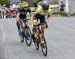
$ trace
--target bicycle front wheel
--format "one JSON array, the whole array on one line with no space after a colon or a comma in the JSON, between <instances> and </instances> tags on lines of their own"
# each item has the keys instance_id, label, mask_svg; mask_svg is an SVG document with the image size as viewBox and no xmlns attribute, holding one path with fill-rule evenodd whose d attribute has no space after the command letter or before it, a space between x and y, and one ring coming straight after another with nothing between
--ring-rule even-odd
<instances>
[{"instance_id":1,"label":"bicycle front wheel","mask_svg":"<svg viewBox=\"0 0 75 59\"><path fill-rule=\"evenodd\" d=\"M44 36L42 34L41 39L44 41L40 43L42 52L44 56L47 56L47 46L46 41Z\"/></svg>"},{"instance_id":2,"label":"bicycle front wheel","mask_svg":"<svg viewBox=\"0 0 75 59\"><path fill-rule=\"evenodd\" d=\"M26 27L25 30L24 35L25 33L25 41L27 46L30 46L32 42L31 33L31 31L29 27Z\"/></svg>"},{"instance_id":3,"label":"bicycle front wheel","mask_svg":"<svg viewBox=\"0 0 75 59\"><path fill-rule=\"evenodd\" d=\"M36 33L33 39L34 43L34 44L36 48L36 50L39 50L39 46L37 36L36 38Z\"/></svg>"}]
</instances>

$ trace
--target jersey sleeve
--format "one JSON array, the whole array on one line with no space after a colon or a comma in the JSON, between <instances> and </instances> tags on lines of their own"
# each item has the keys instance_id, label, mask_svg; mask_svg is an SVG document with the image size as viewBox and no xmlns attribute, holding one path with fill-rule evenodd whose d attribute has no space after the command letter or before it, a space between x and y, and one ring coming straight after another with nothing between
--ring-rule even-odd
<instances>
[{"instance_id":1,"label":"jersey sleeve","mask_svg":"<svg viewBox=\"0 0 75 59\"><path fill-rule=\"evenodd\" d=\"M35 11L35 13L40 13L41 9L42 8L37 8Z\"/></svg>"}]
</instances>

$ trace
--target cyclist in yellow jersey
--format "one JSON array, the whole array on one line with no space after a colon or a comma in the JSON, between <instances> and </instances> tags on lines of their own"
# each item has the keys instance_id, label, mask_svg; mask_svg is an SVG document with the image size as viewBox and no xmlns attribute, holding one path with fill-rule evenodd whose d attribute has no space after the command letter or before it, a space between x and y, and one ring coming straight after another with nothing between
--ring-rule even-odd
<instances>
[{"instance_id":1,"label":"cyclist in yellow jersey","mask_svg":"<svg viewBox=\"0 0 75 59\"><path fill-rule=\"evenodd\" d=\"M45 23L46 21L45 16L47 16L47 20L49 18L51 13L51 9L49 8L49 4L47 3L42 3L42 6L37 8L35 11L35 13L33 14L31 19L34 24L36 19L36 21L40 20L40 23Z\"/></svg>"},{"instance_id":2,"label":"cyclist in yellow jersey","mask_svg":"<svg viewBox=\"0 0 75 59\"><path fill-rule=\"evenodd\" d=\"M48 27L47 22L45 16L47 16L48 21L50 17L50 14L51 14L51 9L49 8L49 4L47 3L46 2L42 3L42 6L37 8L33 14L31 18L31 21L32 21L32 28L34 28L33 25L37 25L38 24L37 22L38 22L38 19L40 21L40 24L46 24L46 29ZM32 38L35 35L32 33ZM32 31L33 32L33 31Z\"/></svg>"}]
</instances>

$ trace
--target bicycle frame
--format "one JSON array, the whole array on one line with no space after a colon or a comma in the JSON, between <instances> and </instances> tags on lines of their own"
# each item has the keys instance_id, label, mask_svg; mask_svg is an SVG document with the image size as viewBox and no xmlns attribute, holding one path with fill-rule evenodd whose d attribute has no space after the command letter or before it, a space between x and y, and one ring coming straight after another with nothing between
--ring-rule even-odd
<instances>
[{"instance_id":1,"label":"bicycle frame","mask_svg":"<svg viewBox=\"0 0 75 59\"><path fill-rule=\"evenodd\" d=\"M42 52L44 56L47 56L47 46L46 41L44 35L44 30L46 27L47 23L42 23L44 24L33 25L33 31L34 39L34 43L37 51L38 49L39 51L39 45L40 45Z\"/></svg>"},{"instance_id":2,"label":"bicycle frame","mask_svg":"<svg viewBox=\"0 0 75 59\"><path fill-rule=\"evenodd\" d=\"M40 24L36 25L35 27L37 31L38 32L34 32L37 33L38 38L37 42L38 40L38 44L42 43L41 42L41 37L40 36L41 34L44 35L44 31L45 27L43 27L44 25L43 23L42 25Z\"/></svg>"}]
</instances>

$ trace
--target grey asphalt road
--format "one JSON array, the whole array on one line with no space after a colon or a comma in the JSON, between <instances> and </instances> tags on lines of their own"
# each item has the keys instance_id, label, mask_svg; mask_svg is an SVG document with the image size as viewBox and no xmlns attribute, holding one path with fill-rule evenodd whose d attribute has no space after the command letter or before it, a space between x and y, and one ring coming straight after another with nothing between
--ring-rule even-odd
<instances>
[{"instance_id":1,"label":"grey asphalt road","mask_svg":"<svg viewBox=\"0 0 75 59\"><path fill-rule=\"evenodd\" d=\"M48 53L47 57L44 57L42 54L41 49L38 51L35 50L35 47L32 42L32 45L30 47L26 46L26 45L25 43L21 43L18 35L17 30L15 19L12 18L8 19L0 20L0 59L75 59L75 17L51 17L50 21L47 23L49 24L48 29L45 30L45 34L48 48Z\"/></svg>"}]
</instances>

